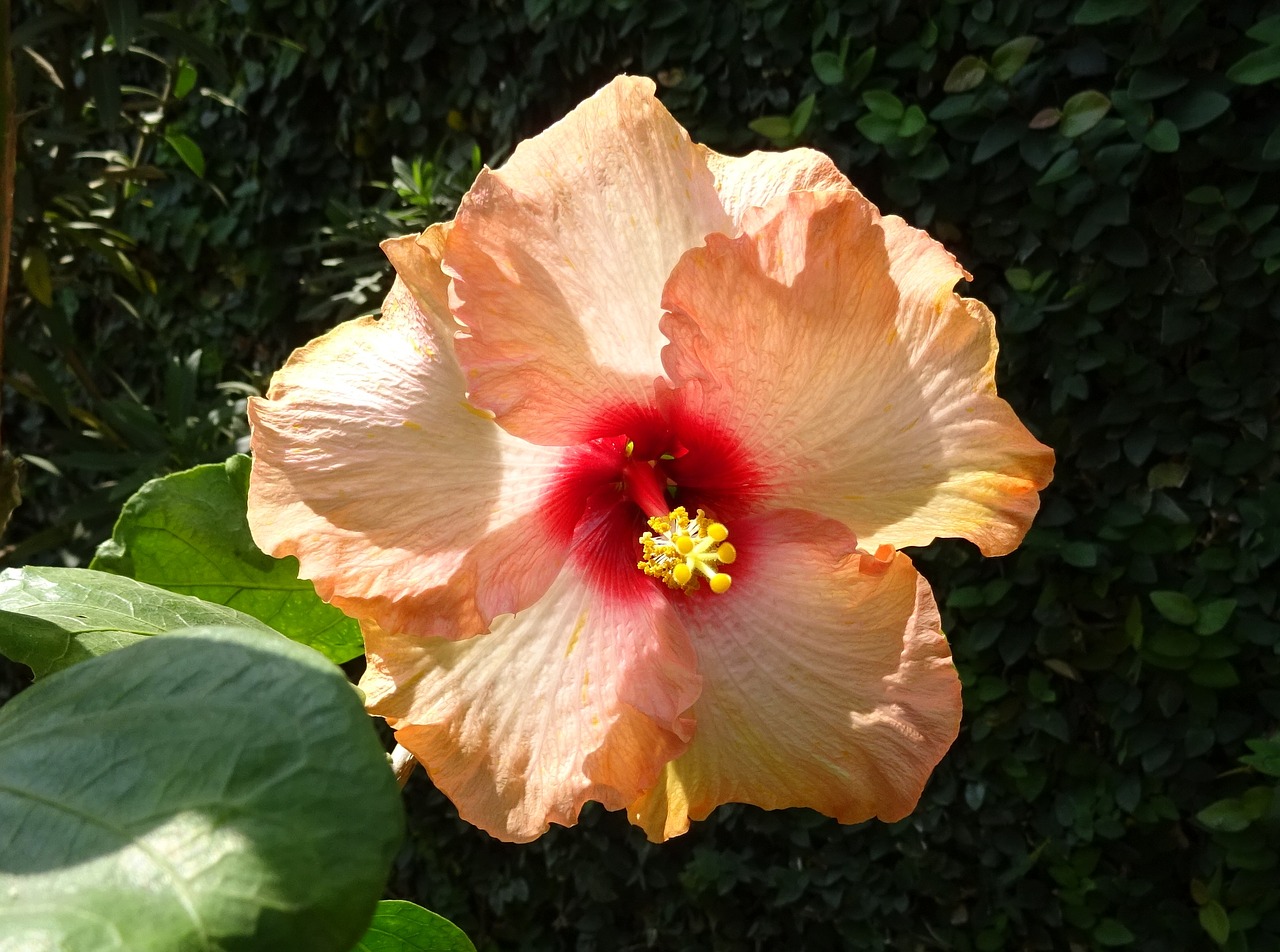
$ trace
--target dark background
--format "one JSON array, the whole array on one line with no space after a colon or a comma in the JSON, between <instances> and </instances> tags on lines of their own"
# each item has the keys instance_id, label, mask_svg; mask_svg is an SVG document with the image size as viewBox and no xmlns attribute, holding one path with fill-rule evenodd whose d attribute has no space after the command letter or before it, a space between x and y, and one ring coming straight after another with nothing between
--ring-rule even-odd
<instances>
[{"instance_id":1,"label":"dark background","mask_svg":"<svg viewBox=\"0 0 1280 952\"><path fill-rule=\"evenodd\" d=\"M449 216L473 176L622 70L656 77L664 100L697 139L728 153L805 143L827 151L871 199L940 237L971 272L999 321L1001 393L1058 457L1057 474L1026 544L1005 559L982 560L967 543L942 543L912 554L937 589L966 691L964 729L911 818L845 829L808 812L727 807L674 842L653 847L620 816L589 809L581 826L514 848L462 824L420 773L407 788L412 830L388 888L456 920L482 949L673 950L827 949L1272 949L1280 947L1277 561L1280 557L1280 184L1280 5L1249 0L979 0L975 2L595 0L429 3L256 0L159 5L128 0L18 0L13 41L21 122L4 375L4 447L25 458L24 501L0 544L5 563L83 564L132 490L159 473L229 456L246 433L242 405L292 348L346 317L375 309L389 281L375 242ZM0 700L25 683L25 668L6 667Z\"/></svg>"}]
</instances>

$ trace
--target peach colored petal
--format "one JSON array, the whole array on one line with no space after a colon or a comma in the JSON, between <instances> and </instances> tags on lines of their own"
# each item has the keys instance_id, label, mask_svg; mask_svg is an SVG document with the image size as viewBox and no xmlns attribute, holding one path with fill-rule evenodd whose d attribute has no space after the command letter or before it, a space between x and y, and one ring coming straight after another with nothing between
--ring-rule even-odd
<instances>
[{"instance_id":1,"label":"peach colored petal","mask_svg":"<svg viewBox=\"0 0 1280 952\"><path fill-rule=\"evenodd\" d=\"M422 242L399 240L387 248L404 275L388 295L381 318L349 321L297 351L273 379L267 398L250 401L253 459L248 517L256 543L273 557L297 556L302 577L312 579L321 597L350 613L396 630L459 637L484 631L494 616L521 609L539 597L554 578L567 551L576 517L557 511L556 493L564 451L524 443L504 432L487 415L468 404L443 313L435 309L445 282L429 249L435 230Z\"/></svg>"},{"instance_id":2,"label":"peach colored petal","mask_svg":"<svg viewBox=\"0 0 1280 952\"><path fill-rule=\"evenodd\" d=\"M1054 455L1029 433L994 389L996 344L991 313L978 302L958 297L952 289L965 272L939 244L896 218L883 218L857 191L793 192L766 208L744 213L745 233L735 238L711 235L705 248L689 251L674 270L664 295L665 366L676 387L676 415L734 434L770 483L768 490L782 502L843 520L868 548L925 544L939 536L961 536L975 542L986 555L1005 554L1019 543L1038 507L1038 493L1050 480Z\"/></svg>"},{"instance_id":3,"label":"peach colored petal","mask_svg":"<svg viewBox=\"0 0 1280 952\"><path fill-rule=\"evenodd\" d=\"M655 842L680 834L723 802L745 802L769 809L806 806L849 824L875 817L894 822L912 811L928 777L957 735L961 712L961 691L931 592L905 555L888 551L885 562L854 550L854 538L843 525L807 513L783 510L742 520L730 529L739 546L732 587L724 596L691 597L681 614L696 652L704 689L691 712L699 727L687 751L667 766L657 784L627 809L630 817Z\"/></svg>"},{"instance_id":4,"label":"peach colored petal","mask_svg":"<svg viewBox=\"0 0 1280 952\"><path fill-rule=\"evenodd\" d=\"M542 599L522 612L496 621L490 634L463 641L401 637L365 626L369 667L361 683L371 713L387 718L398 739L425 766L437 787L455 803L462 818L500 839L524 843L544 833L551 823L573 825L584 802L592 799L619 810L654 783L663 765L686 747L693 725L685 713L697 698L699 683L689 642L663 592L633 567L634 519L608 526L609 516L582 532L577 552ZM582 562L597 558L614 563L603 567Z\"/></svg>"},{"instance_id":5,"label":"peach colored petal","mask_svg":"<svg viewBox=\"0 0 1280 952\"><path fill-rule=\"evenodd\" d=\"M827 156L812 149L801 148L780 152L756 151L741 157L726 156L700 146L704 158L713 175L722 203L736 225L740 225L744 214L750 208L767 206L773 199L792 191L810 190L814 191L852 189L852 185Z\"/></svg>"},{"instance_id":6,"label":"peach colored petal","mask_svg":"<svg viewBox=\"0 0 1280 952\"><path fill-rule=\"evenodd\" d=\"M383 241L380 246L395 270L397 276L411 292L434 339L451 343L458 329L448 306L449 278L441 269L440 263L447 236L452 227L452 221L432 225L419 235L408 235Z\"/></svg>"},{"instance_id":7,"label":"peach colored petal","mask_svg":"<svg viewBox=\"0 0 1280 952\"><path fill-rule=\"evenodd\" d=\"M660 296L667 276L684 250L702 244L705 234L731 227L699 149L653 95L655 85L645 78L619 77L542 134L522 143L501 170L483 171L462 203L445 247L445 270L453 275L452 311L466 329L456 344L473 402L495 413L500 424L516 435L542 443L568 444L617 433L615 417L653 404L653 382L661 373Z\"/></svg>"}]
</instances>

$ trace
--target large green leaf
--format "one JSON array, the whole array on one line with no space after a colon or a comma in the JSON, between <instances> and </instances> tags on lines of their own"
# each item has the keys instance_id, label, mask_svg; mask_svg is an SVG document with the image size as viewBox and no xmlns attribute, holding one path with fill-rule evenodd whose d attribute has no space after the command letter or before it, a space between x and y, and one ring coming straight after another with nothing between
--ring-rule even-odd
<instances>
[{"instance_id":1,"label":"large green leaf","mask_svg":"<svg viewBox=\"0 0 1280 952\"><path fill-rule=\"evenodd\" d=\"M403 829L399 795L370 720L364 715L356 693L335 667L316 653L276 635L229 627L204 627L152 638L55 674L0 707L0 949L55 949L61 952L348 952L366 930Z\"/></svg>"},{"instance_id":2,"label":"large green leaf","mask_svg":"<svg viewBox=\"0 0 1280 952\"><path fill-rule=\"evenodd\" d=\"M101 545L90 567L131 577L163 588L229 606L264 621L288 637L315 648L337 663L361 654L362 642L357 623L320 599L309 581L299 579L296 558L274 559L262 553L253 542L246 518L249 458L237 455L223 464L208 464L148 482L125 505L110 540Z\"/></svg>"},{"instance_id":3,"label":"large green leaf","mask_svg":"<svg viewBox=\"0 0 1280 952\"><path fill-rule=\"evenodd\" d=\"M279 634L268 626L234 609L178 594L126 578L86 569L28 567L0 572L0 654L30 667L37 678L96 656L166 632L201 625L234 625L257 630L270 637Z\"/></svg>"},{"instance_id":4,"label":"large green leaf","mask_svg":"<svg viewBox=\"0 0 1280 952\"><path fill-rule=\"evenodd\" d=\"M411 902L396 900L386 900L380 902L367 932L352 952L475 952L475 947L462 931L446 919Z\"/></svg>"}]
</instances>

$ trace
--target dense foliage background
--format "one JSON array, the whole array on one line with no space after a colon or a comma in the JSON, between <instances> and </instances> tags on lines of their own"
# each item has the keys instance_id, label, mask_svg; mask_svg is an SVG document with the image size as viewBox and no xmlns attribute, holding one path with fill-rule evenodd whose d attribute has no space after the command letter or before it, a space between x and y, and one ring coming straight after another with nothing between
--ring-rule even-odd
<instances>
[{"instance_id":1,"label":"dense foliage background","mask_svg":"<svg viewBox=\"0 0 1280 952\"><path fill-rule=\"evenodd\" d=\"M845 829L809 813L727 808L674 843L652 847L618 815L590 812L582 825L523 847L507 847L460 823L421 774L408 787L412 831L390 888L456 920L483 949L1135 949L1280 948L1278 589L1280 550L1280 4L1246 0L936 0L932 1L474 0L452 4L325 0L228 0L220 4L17 0L13 44L21 120L4 375L4 447L25 457L24 499L3 541L4 562L84 562L123 502L149 476L229 455L245 433L242 404L293 347L345 317L374 309L388 281L375 241L449 215L482 160L492 164L620 70L655 76L665 101L697 139L725 152L808 143L828 152L875 202L940 236L975 276L972 289L999 315L1001 392L1060 459L1035 528L1013 556L982 561L967 543L938 544L916 556L939 593L965 689L965 729L909 820ZM0 698L24 680L9 667Z\"/></svg>"}]
</instances>

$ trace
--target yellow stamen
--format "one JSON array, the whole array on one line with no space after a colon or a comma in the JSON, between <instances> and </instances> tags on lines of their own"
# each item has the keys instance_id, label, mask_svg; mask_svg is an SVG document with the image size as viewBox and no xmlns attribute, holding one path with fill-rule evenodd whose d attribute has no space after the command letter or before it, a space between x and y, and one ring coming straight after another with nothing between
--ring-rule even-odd
<instances>
[{"instance_id":1,"label":"yellow stamen","mask_svg":"<svg viewBox=\"0 0 1280 952\"><path fill-rule=\"evenodd\" d=\"M734 562L737 556L735 546L725 541L729 530L721 523L711 521L701 509L691 518L684 507L677 507L666 516L650 518L649 525L653 531L644 533L640 538L643 549L643 558L636 566L646 574L658 579L671 588L691 592L698 588L700 575L705 577L712 592L723 595L731 585L731 577L717 567Z\"/></svg>"}]
</instances>

